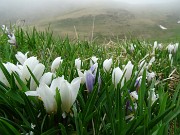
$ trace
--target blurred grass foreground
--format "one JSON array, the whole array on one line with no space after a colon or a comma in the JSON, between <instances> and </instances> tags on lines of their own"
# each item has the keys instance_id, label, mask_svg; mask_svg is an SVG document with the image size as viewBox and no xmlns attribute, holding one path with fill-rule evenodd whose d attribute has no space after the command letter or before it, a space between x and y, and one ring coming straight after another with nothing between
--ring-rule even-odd
<instances>
[{"instance_id":1,"label":"blurred grass foreground","mask_svg":"<svg viewBox=\"0 0 180 135\"><path fill-rule=\"evenodd\" d=\"M180 52L179 41L172 41L168 43L163 41L162 43L155 41L151 43L147 41L141 41L137 39L125 39L114 42L112 41L106 44L100 44L92 41L74 40L70 41L69 37L63 38L54 37L51 31L46 31L38 32L35 28L26 30L16 26L9 28L3 24L0 34L0 130L0 134L5 135L21 134L30 135L56 135L63 134L84 135L88 134L99 135L105 134L122 135L140 134L155 135L180 134Z\"/></svg>"}]
</instances>

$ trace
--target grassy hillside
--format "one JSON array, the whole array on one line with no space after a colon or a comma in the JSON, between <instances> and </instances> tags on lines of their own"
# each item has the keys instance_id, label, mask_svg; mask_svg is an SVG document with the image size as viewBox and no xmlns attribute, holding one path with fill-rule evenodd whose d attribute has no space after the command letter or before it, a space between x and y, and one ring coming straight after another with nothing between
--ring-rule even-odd
<instances>
[{"instance_id":1,"label":"grassy hillside","mask_svg":"<svg viewBox=\"0 0 180 135\"><path fill-rule=\"evenodd\" d=\"M109 6L101 6L97 5L93 7L79 8L75 10L65 12L60 15L54 16L51 18L41 20L35 23L39 29L43 29L50 25L54 32L63 36L69 35L70 38L76 38L76 32L77 32L80 38L84 38L90 41L92 33L93 19L94 21L94 39L103 41L105 40L109 41L111 39L124 38L126 37L131 38L147 39L152 41L156 40L161 41L159 40L167 41L172 39L176 40L180 38L179 30L180 32L180 24L176 24L179 18L179 9L173 5L169 7L166 5L149 5L137 7L133 5L126 5L124 6L120 5L115 7ZM158 25L160 24L168 28L168 30L161 30ZM77 29L75 33L75 28Z\"/></svg>"}]
</instances>

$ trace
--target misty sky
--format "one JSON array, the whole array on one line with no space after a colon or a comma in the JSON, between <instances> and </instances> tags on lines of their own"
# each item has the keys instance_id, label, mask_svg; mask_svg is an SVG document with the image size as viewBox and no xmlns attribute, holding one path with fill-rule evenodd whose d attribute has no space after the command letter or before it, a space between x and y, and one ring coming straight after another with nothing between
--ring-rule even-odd
<instances>
[{"instance_id":1,"label":"misty sky","mask_svg":"<svg viewBox=\"0 0 180 135\"><path fill-rule=\"evenodd\" d=\"M14 19L15 20L18 18L22 18L26 19L30 17L32 20L36 18L39 14L39 16L47 14L47 17L58 13L58 14L70 9L73 10L77 8L86 8L84 7L89 6L93 7L96 3L100 5L105 6L102 4L106 3L108 5L112 5L112 7L115 6L111 4L114 2L119 2L119 4L120 6L121 4L121 2L126 3L128 3L134 5L135 7L139 5L147 4L151 4L168 3L166 2L172 3L176 1L177 2L179 2L180 0L0 0L0 22L1 24L3 20L10 21ZM117 5L118 5L118 4L114 4Z\"/></svg>"},{"instance_id":2,"label":"misty sky","mask_svg":"<svg viewBox=\"0 0 180 135\"><path fill-rule=\"evenodd\" d=\"M93 2L100 2L107 1L111 2L112 1L116 1L128 3L133 4L138 4L153 3L159 3L163 2L163 3L167 2L180 1L178 0L1 0L0 2L0 6L7 6L7 7L12 5L17 6L20 4L24 5L29 4L31 4L27 6L32 6L39 5L43 6L48 3L49 4L56 2L63 4L64 3L75 3L73 4L77 3L79 4ZM31 5L32 4L34 5Z\"/></svg>"}]
</instances>

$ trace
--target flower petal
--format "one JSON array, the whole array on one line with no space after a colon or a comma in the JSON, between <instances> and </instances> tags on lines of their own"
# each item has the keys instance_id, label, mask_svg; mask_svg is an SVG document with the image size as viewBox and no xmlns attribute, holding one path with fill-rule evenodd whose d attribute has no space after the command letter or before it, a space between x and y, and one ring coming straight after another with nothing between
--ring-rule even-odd
<instances>
[{"instance_id":1,"label":"flower petal","mask_svg":"<svg viewBox=\"0 0 180 135\"><path fill-rule=\"evenodd\" d=\"M35 76L38 81L39 81L43 74L45 67L43 64L39 63L32 72L34 76ZM35 90L37 87L37 85L34 79L32 78L34 77L31 77L30 86L30 90Z\"/></svg>"},{"instance_id":2,"label":"flower petal","mask_svg":"<svg viewBox=\"0 0 180 135\"><path fill-rule=\"evenodd\" d=\"M57 104L56 102L54 93L46 84L42 83L41 83L37 89L37 92L42 100L44 104L44 106L47 112L47 113L51 114L50 113L58 111L57 110Z\"/></svg>"},{"instance_id":3,"label":"flower petal","mask_svg":"<svg viewBox=\"0 0 180 135\"><path fill-rule=\"evenodd\" d=\"M71 83L71 88L73 89L70 89L71 91L72 98L71 103L72 105L75 101L80 87L81 78L79 77L76 78L74 78Z\"/></svg>"}]
</instances>

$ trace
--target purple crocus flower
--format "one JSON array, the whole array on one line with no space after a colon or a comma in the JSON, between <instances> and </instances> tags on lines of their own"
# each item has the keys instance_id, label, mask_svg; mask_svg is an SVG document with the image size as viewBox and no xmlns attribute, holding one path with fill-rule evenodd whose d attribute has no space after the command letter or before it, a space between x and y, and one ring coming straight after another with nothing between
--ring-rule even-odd
<instances>
[{"instance_id":1,"label":"purple crocus flower","mask_svg":"<svg viewBox=\"0 0 180 135\"><path fill-rule=\"evenodd\" d=\"M142 80L142 76L141 76L137 78L134 86L135 86L137 91L139 90Z\"/></svg>"},{"instance_id":2,"label":"purple crocus flower","mask_svg":"<svg viewBox=\"0 0 180 135\"><path fill-rule=\"evenodd\" d=\"M93 75L96 76L97 69L98 67L98 63L96 63L90 67L90 69Z\"/></svg>"},{"instance_id":3,"label":"purple crocus flower","mask_svg":"<svg viewBox=\"0 0 180 135\"><path fill-rule=\"evenodd\" d=\"M93 90L93 89L95 81L95 76L93 75L91 70L87 70L89 71L85 71L85 77L86 83L86 87L89 93L90 92Z\"/></svg>"},{"instance_id":4,"label":"purple crocus flower","mask_svg":"<svg viewBox=\"0 0 180 135\"><path fill-rule=\"evenodd\" d=\"M130 101L128 101L130 100L126 101L126 114L128 110L132 111L132 106L130 105Z\"/></svg>"}]
</instances>

